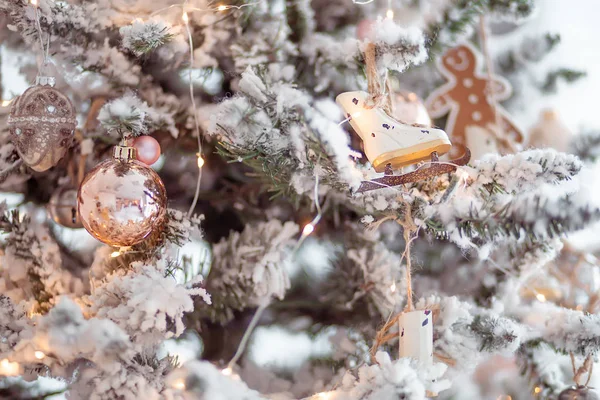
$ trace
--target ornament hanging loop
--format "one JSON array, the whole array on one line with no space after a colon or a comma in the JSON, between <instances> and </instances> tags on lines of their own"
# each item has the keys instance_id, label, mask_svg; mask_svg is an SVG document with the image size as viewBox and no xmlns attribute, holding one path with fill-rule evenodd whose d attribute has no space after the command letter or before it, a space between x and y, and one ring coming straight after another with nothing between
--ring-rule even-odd
<instances>
[{"instance_id":1,"label":"ornament hanging loop","mask_svg":"<svg viewBox=\"0 0 600 400\"><path fill-rule=\"evenodd\" d=\"M38 65L38 78L44 78L45 72L47 67L49 63L49 57L50 39L51 35L49 31L47 35L46 43L44 43L43 32L41 26L40 17L40 13L36 2L32 2L32 6L34 10L35 25L37 31L43 58L41 65ZM54 83L45 83L54 87Z\"/></svg>"},{"instance_id":2,"label":"ornament hanging loop","mask_svg":"<svg viewBox=\"0 0 600 400\"><path fill-rule=\"evenodd\" d=\"M584 387L587 387L591 379L593 370L593 366L594 364L591 355L588 355L585 359L581 367L577 368L575 364L575 359L574 355L571 351L569 354L570 355L573 372L574 377L574 381L577 386L581 386L580 381L583 375L587 373L587 378Z\"/></svg>"},{"instance_id":3,"label":"ornament hanging loop","mask_svg":"<svg viewBox=\"0 0 600 400\"><path fill-rule=\"evenodd\" d=\"M376 58L376 45L373 43L368 43L365 50L366 78L367 76L368 90L372 104L366 107L369 108L381 107L388 115L393 115L393 103L389 81L387 78L387 70L382 83L378 70Z\"/></svg>"}]
</instances>

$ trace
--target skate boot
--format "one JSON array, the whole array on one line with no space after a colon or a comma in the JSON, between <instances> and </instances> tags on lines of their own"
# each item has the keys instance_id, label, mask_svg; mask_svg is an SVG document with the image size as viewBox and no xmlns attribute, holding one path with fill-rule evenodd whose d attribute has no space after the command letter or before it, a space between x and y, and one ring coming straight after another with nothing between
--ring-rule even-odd
<instances>
[{"instance_id":1,"label":"skate boot","mask_svg":"<svg viewBox=\"0 0 600 400\"><path fill-rule=\"evenodd\" d=\"M336 101L343 109L346 117L350 117L350 124L363 141L365 154L377 172L383 172L388 164L394 169L413 164L430 159L431 153L436 151L438 155L446 154L452 146L445 132L440 129L408 125L400 122L387 114L383 109L376 107L369 109L364 106L369 97L368 93L361 91L343 93L337 96Z\"/></svg>"}]
</instances>

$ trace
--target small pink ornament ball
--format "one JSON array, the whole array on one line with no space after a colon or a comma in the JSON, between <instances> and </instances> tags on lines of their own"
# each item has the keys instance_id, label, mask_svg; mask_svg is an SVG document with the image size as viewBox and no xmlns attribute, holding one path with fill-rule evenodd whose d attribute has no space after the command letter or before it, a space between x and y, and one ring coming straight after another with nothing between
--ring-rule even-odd
<instances>
[{"instance_id":1,"label":"small pink ornament ball","mask_svg":"<svg viewBox=\"0 0 600 400\"><path fill-rule=\"evenodd\" d=\"M137 137L134 141L133 146L137 151L137 160L147 165L151 165L155 163L159 158L161 154L161 150L160 145L157 140L150 136L145 135Z\"/></svg>"},{"instance_id":2,"label":"small pink ornament ball","mask_svg":"<svg viewBox=\"0 0 600 400\"><path fill-rule=\"evenodd\" d=\"M369 19L366 19L362 20L358 23L357 28L356 34L358 39L362 41L371 37L374 21Z\"/></svg>"}]
</instances>

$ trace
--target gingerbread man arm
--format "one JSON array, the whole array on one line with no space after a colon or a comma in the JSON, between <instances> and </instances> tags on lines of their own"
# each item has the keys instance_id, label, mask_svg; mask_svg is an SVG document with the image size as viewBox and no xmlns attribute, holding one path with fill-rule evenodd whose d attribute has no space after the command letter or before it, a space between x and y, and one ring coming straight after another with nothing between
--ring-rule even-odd
<instances>
[{"instance_id":1,"label":"gingerbread man arm","mask_svg":"<svg viewBox=\"0 0 600 400\"><path fill-rule=\"evenodd\" d=\"M439 118L451 111L452 105L452 101L449 95L449 87L442 87L435 91L430 95L426 101L426 107L429 113L432 118Z\"/></svg>"},{"instance_id":2,"label":"gingerbread man arm","mask_svg":"<svg viewBox=\"0 0 600 400\"><path fill-rule=\"evenodd\" d=\"M503 78L497 76L493 76L491 83L494 95L496 101L503 101L509 98L512 94L512 90L511 86L509 82Z\"/></svg>"}]
</instances>

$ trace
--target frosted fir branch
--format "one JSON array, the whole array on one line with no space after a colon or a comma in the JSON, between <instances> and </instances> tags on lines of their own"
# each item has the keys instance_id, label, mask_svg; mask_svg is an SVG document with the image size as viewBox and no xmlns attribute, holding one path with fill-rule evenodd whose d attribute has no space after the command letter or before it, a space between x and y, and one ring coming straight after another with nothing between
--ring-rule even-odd
<instances>
[{"instance_id":1,"label":"frosted fir branch","mask_svg":"<svg viewBox=\"0 0 600 400\"><path fill-rule=\"evenodd\" d=\"M240 73L244 71L251 66L267 66L270 64L286 64L290 58L297 54L297 47L289 40L292 33L292 29L288 24L284 13L273 13L265 8L259 7L248 7L246 12L251 13L245 21L245 34L236 36L230 47L231 52L230 56L235 64L235 70Z\"/></svg>"},{"instance_id":2,"label":"frosted fir branch","mask_svg":"<svg viewBox=\"0 0 600 400\"><path fill-rule=\"evenodd\" d=\"M143 241L133 246L115 258L110 255L116 250L108 246L104 246L97 249L89 274L96 279L102 279L105 275L114 273L116 271L127 271L133 263L149 264L154 265L158 263L167 264L163 272L165 276L173 277L176 270L183 267L177 263L176 254L179 248L194 239L201 239L202 233L200 226L203 216L192 216L188 218L186 214L178 210L172 209L167 209L167 215L163 225Z\"/></svg>"},{"instance_id":3,"label":"frosted fir branch","mask_svg":"<svg viewBox=\"0 0 600 400\"><path fill-rule=\"evenodd\" d=\"M593 131L591 132L585 132L574 136L570 145L571 152L577 156L583 161L592 163L597 161L600 156L600 132Z\"/></svg>"},{"instance_id":4,"label":"frosted fir branch","mask_svg":"<svg viewBox=\"0 0 600 400\"><path fill-rule=\"evenodd\" d=\"M27 216L21 217L17 209L0 215L0 231L8 234L2 246L4 253L0 258L0 279L2 286L6 288L5 294L9 295L13 301L34 300L34 312L45 312L51 307L55 297L64 294L73 293L82 288L81 280L62 268L62 259L59 247L50 234L46 226L31 222Z\"/></svg>"},{"instance_id":5,"label":"frosted fir branch","mask_svg":"<svg viewBox=\"0 0 600 400\"><path fill-rule=\"evenodd\" d=\"M58 303L45 315L39 318L30 337L19 342L15 348L13 356L16 360L25 363L37 363L41 362L35 357L35 351L40 350L51 357L44 358L44 363L50 368L59 367L82 358L92 361L101 369L107 371L119 371L122 361L128 361L133 357L134 353L127 334L111 321L94 318L85 319L80 306L66 297L62 297Z\"/></svg>"},{"instance_id":6,"label":"frosted fir branch","mask_svg":"<svg viewBox=\"0 0 600 400\"><path fill-rule=\"evenodd\" d=\"M425 38L422 31L416 27L408 28L402 27L395 23L393 19L385 18L379 18L375 23L371 30L373 33L370 39L376 46L376 53L378 68L381 70L391 70L399 72L403 72L411 65L418 65L426 61L428 56L425 46ZM364 43L362 46L364 52Z\"/></svg>"},{"instance_id":7,"label":"frosted fir branch","mask_svg":"<svg viewBox=\"0 0 600 400\"><path fill-rule=\"evenodd\" d=\"M546 77L545 81L541 84L541 88L542 92L547 93L555 93L558 88L558 82L563 81L566 83L573 83L587 76L587 72L579 70L568 68L559 68L549 72Z\"/></svg>"},{"instance_id":8,"label":"frosted fir branch","mask_svg":"<svg viewBox=\"0 0 600 400\"><path fill-rule=\"evenodd\" d=\"M105 400L122 399L130 400L141 398L149 399L170 398L175 398L175 390L165 386L166 377L176 366L176 360L169 356L159 359L153 355L146 355L139 353L128 362L122 364L121 368L107 371L87 365L83 366L83 373L77 376L77 380L70 385L69 393L78 398Z\"/></svg>"},{"instance_id":9,"label":"frosted fir branch","mask_svg":"<svg viewBox=\"0 0 600 400\"><path fill-rule=\"evenodd\" d=\"M201 311L215 321L225 323L232 319L234 311L256 306L272 297L283 298L290 284L285 265L289 261L290 251L295 242L299 227L293 222L282 223L276 219L266 222L247 224L242 232L232 232L228 237L223 239L213 247L213 265L207 279L206 288L213 296L213 306Z\"/></svg>"},{"instance_id":10,"label":"frosted fir branch","mask_svg":"<svg viewBox=\"0 0 600 400\"><path fill-rule=\"evenodd\" d=\"M338 124L330 119L332 115L341 115L338 107L331 101L313 101L308 94L295 88L291 82L295 69L289 65L282 68L262 69L248 68L242 75L239 86L243 95L222 102L216 115L211 118L210 134L219 138L223 148L221 152L233 160L243 162L253 167L260 176L267 176L272 182L274 190L290 190L290 182L294 173L304 172L305 176L320 172L313 169L317 162L324 172L332 171L332 174L322 174L322 182L326 184L350 186L358 186L360 179L353 162L348 158L355 153L350 149L348 136Z\"/></svg>"},{"instance_id":11,"label":"frosted fir branch","mask_svg":"<svg viewBox=\"0 0 600 400\"><path fill-rule=\"evenodd\" d=\"M600 217L600 211L576 193L571 195L574 185L570 186L563 184L580 172L582 164L576 157L548 149L521 152L515 155L505 156L490 156L474 163L473 167L460 168L465 174L466 185L459 187L448 201L439 205L426 205L422 216L428 229L440 236L465 244L475 240L486 242L496 239L517 239L525 236L528 240L552 238L569 231L578 230Z\"/></svg>"},{"instance_id":12,"label":"frosted fir branch","mask_svg":"<svg viewBox=\"0 0 600 400\"><path fill-rule=\"evenodd\" d=\"M165 339L181 335L184 330L183 315L194 310L194 297L199 296L206 304L211 304L211 297L204 288L192 287L202 281L200 276L190 285L178 284L174 278L164 273L165 263L159 263L155 265L144 265L140 263L133 263L128 271L119 270L104 277L102 281L96 283L94 292L89 298L91 312L98 317L112 320L126 332L139 350L146 346L153 346Z\"/></svg>"},{"instance_id":13,"label":"frosted fir branch","mask_svg":"<svg viewBox=\"0 0 600 400\"><path fill-rule=\"evenodd\" d=\"M315 30L315 12L313 9L309 0L286 0L286 11L288 23L296 28L291 33L290 39L295 42L299 42L300 41Z\"/></svg>"},{"instance_id":14,"label":"frosted fir branch","mask_svg":"<svg viewBox=\"0 0 600 400\"><path fill-rule=\"evenodd\" d=\"M173 39L174 35L170 31L170 26L161 20L156 19L147 21L135 20L129 25L121 27L119 31L122 38L122 46L132 52L136 57L140 57L149 53L157 49Z\"/></svg>"},{"instance_id":15,"label":"frosted fir branch","mask_svg":"<svg viewBox=\"0 0 600 400\"><path fill-rule=\"evenodd\" d=\"M521 326L512 320L495 315L488 310L478 308L470 303L460 300L456 297L442 297L431 296L420 300L417 304L417 309L429 308L434 310L434 338L434 352L453 359L458 369L473 369L486 353L512 354L519 348L523 335Z\"/></svg>"},{"instance_id":16,"label":"frosted fir branch","mask_svg":"<svg viewBox=\"0 0 600 400\"><path fill-rule=\"evenodd\" d=\"M185 382L185 389L183 390L185 398L227 399L252 400L266 400L268 399L256 391L251 389L238 377L225 375L212 364L206 361L192 360L187 362L169 374L166 380L167 384L172 387L181 382Z\"/></svg>"},{"instance_id":17,"label":"frosted fir branch","mask_svg":"<svg viewBox=\"0 0 600 400\"><path fill-rule=\"evenodd\" d=\"M518 329L515 323L505 319L476 315L469 327L469 328L475 335L479 337L481 342L480 351L494 352L505 349L519 343Z\"/></svg>"},{"instance_id":18,"label":"frosted fir branch","mask_svg":"<svg viewBox=\"0 0 600 400\"><path fill-rule=\"evenodd\" d=\"M473 31L473 27L478 23L478 16L484 13L491 13L497 18L517 20L523 19L531 15L534 9L534 4L532 0L452 0L444 10L436 21L432 21L428 27L428 47L431 52L438 53L447 47L451 47L459 41L465 38Z\"/></svg>"},{"instance_id":19,"label":"frosted fir branch","mask_svg":"<svg viewBox=\"0 0 600 400\"><path fill-rule=\"evenodd\" d=\"M133 94L129 93L122 97L111 101L105 104L99 112L98 119L103 127L109 132L117 132L122 135L131 133L132 135L137 136L147 133L148 129L145 121L146 113L142 110L143 106L141 100Z\"/></svg>"},{"instance_id":20,"label":"frosted fir branch","mask_svg":"<svg viewBox=\"0 0 600 400\"><path fill-rule=\"evenodd\" d=\"M131 61L118 48L110 46L108 38L101 43L91 43L85 47L63 44L61 46L61 54L67 54L70 60L81 68L82 71L95 73L99 77L103 78L101 83L110 84L120 87L123 86L131 88L138 88L142 80L142 74L141 67L135 64Z\"/></svg>"},{"instance_id":21,"label":"frosted fir branch","mask_svg":"<svg viewBox=\"0 0 600 400\"><path fill-rule=\"evenodd\" d=\"M563 181L571 179L579 173L583 165L579 159L572 155L558 152L552 149L535 149L504 156L493 154L486 155L482 160L478 160L473 163L473 167L465 167L476 189L484 189L491 194L499 192L504 192L516 194L538 189L543 183L557 184Z\"/></svg>"},{"instance_id":22,"label":"frosted fir branch","mask_svg":"<svg viewBox=\"0 0 600 400\"><path fill-rule=\"evenodd\" d=\"M451 220L431 218L426 221L427 228L438 237L455 240L460 243L464 240L476 239L482 242L489 242L499 239L519 239L524 238L531 241L552 239L566 233L580 230L600 219L600 210L571 196L555 199L537 195L523 198L518 198L499 207L486 210L467 209L464 215L455 217Z\"/></svg>"},{"instance_id":23,"label":"frosted fir branch","mask_svg":"<svg viewBox=\"0 0 600 400\"><path fill-rule=\"evenodd\" d=\"M561 356L556 354L555 350L549 345L538 340L531 340L524 343L516 354L516 361L521 373L530 383L532 389L537 387L541 390L538 394L539 398L550 399L558 396L572 380L572 374L568 377L564 372ZM567 368L571 369L570 364Z\"/></svg>"},{"instance_id":24,"label":"frosted fir branch","mask_svg":"<svg viewBox=\"0 0 600 400\"><path fill-rule=\"evenodd\" d=\"M499 72L504 76L517 73L527 66L531 63L539 62L553 50L560 42L560 35L547 33L543 35L525 38L520 46L514 49L507 50L505 53L500 55L497 60Z\"/></svg>"},{"instance_id":25,"label":"frosted fir branch","mask_svg":"<svg viewBox=\"0 0 600 400\"><path fill-rule=\"evenodd\" d=\"M95 3L69 4L44 0L39 0L38 6L41 28L46 33L51 33L52 42L67 40L73 43L87 43L93 39L93 35L105 29L113 26L113 20L116 13L111 7L99 7ZM9 29L20 32L23 37L28 44L33 44L38 40L33 7L29 0L0 0L0 10L10 17Z\"/></svg>"},{"instance_id":26,"label":"frosted fir branch","mask_svg":"<svg viewBox=\"0 0 600 400\"><path fill-rule=\"evenodd\" d=\"M19 304L14 304L10 298L4 295L0 295L0 339L0 358L6 358L8 354L13 351L16 344L27 336L33 322L28 318L24 309Z\"/></svg>"},{"instance_id":27,"label":"frosted fir branch","mask_svg":"<svg viewBox=\"0 0 600 400\"><path fill-rule=\"evenodd\" d=\"M363 227L355 226L343 229L345 233L342 242L333 242L334 250L331 263L331 269L323 285L320 289L319 301L327 304L342 311L350 311L357 312L365 306L370 317L385 320L391 315L398 312L402 309L406 296L406 290L404 282L405 266L400 263L400 255L388 250L378 234L365 232Z\"/></svg>"},{"instance_id":28,"label":"frosted fir branch","mask_svg":"<svg viewBox=\"0 0 600 400\"><path fill-rule=\"evenodd\" d=\"M178 130L175 126L175 122L172 114L163 110L152 107L131 92L129 92L124 95L105 104L99 112L98 119L104 128L110 132L117 132L123 135L130 134L137 136L161 129L168 129L176 138Z\"/></svg>"},{"instance_id":29,"label":"frosted fir branch","mask_svg":"<svg viewBox=\"0 0 600 400\"><path fill-rule=\"evenodd\" d=\"M541 333L540 338L551 345L557 350L564 353L572 352L580 356L596 355L600 349L600 316L592 314L588 314L580 311L558 308L554 310L549 310L549 314L546 320L546 324Z\"/></svg>"},{"instance_id":30,"label":"frosted fir branch","mask_svg":"<svg viewBox=\"0 0 600 400\"><path fill-rule=\"evenodd\" d=\"M388 353L378 352L376 358L378 364L361 366L354 374L348 373L344 376L340 387L334 390L326 392L329 399L334 400L396 400L400 398L408 400L425 400L427 391L438 393L449 388L451 384L448 380L440 379L447 367L444 363L437 363L430 366L418 366L416 362L409 358L403 358L393 361ZM321 396L317 395L304 400L317 400Z\"/></svg>"}]
</instances>

